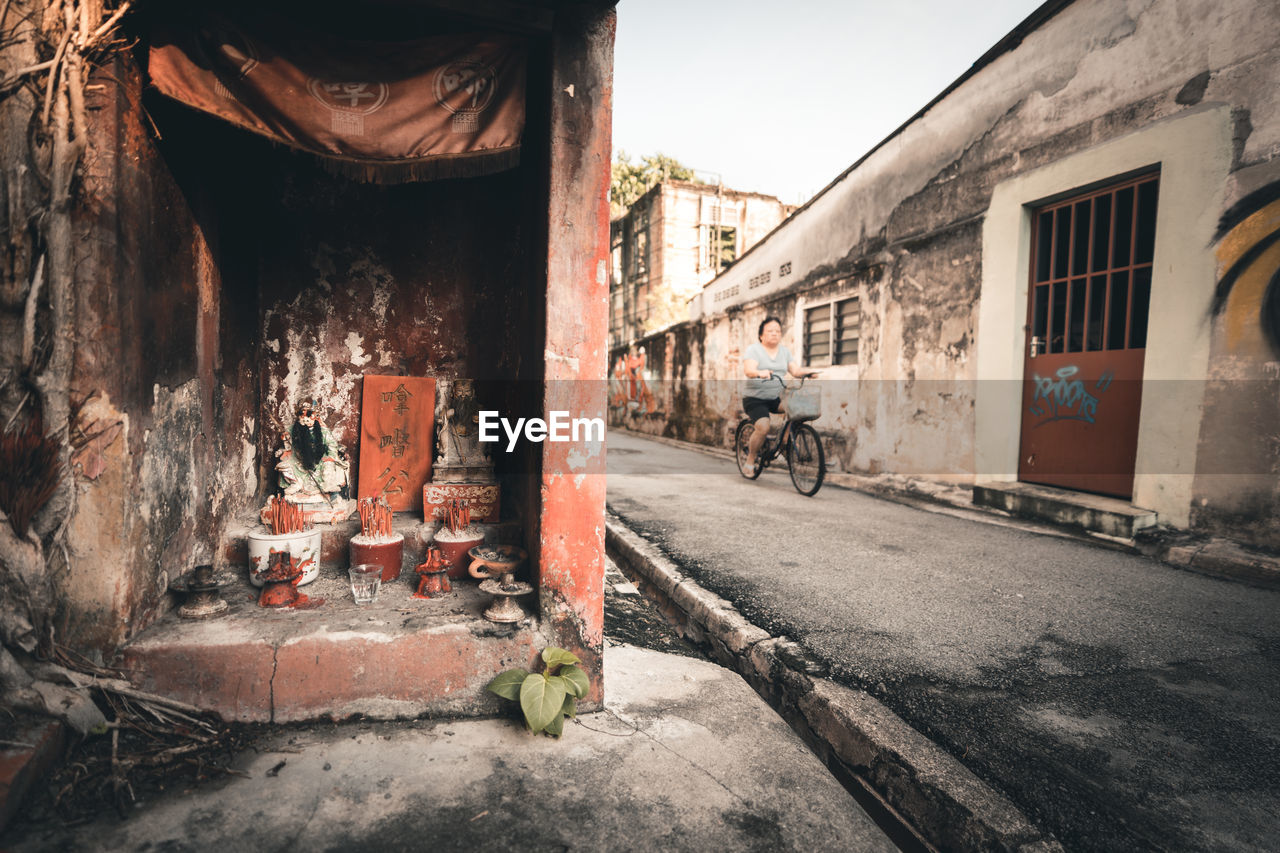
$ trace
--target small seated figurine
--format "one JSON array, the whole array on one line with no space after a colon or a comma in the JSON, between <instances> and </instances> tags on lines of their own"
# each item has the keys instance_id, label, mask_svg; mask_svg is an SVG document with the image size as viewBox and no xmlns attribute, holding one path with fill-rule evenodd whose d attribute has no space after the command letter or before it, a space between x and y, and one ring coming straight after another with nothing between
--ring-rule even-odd
<instances>
[{"instance_id":1,"label":"small seated figurine","mask_svg":"<svg viewBox=\"0 0 1280 853\"><path fill-rule=\"evenodd\" d=\"M279 486L288 502L301 504L322 503L332 504L335 498L348 498L349 461L315 411L313 401L304 401L297 407L297 418L290 432L284 435L284 447L277 453L278 461L276 468L279 473Z\"/></svg>"},{"instance_id":2,"label":"small seated figurine","mask_svg":"<svg viewBox=\"0 0 1280 853\"><path fill-rule=\"evenodd\" d=\"M468 379L442 380L438 381L443 391L437 406L437 454L434 465L441 468L466 468L489 469L491 474L492 464L487 445L479 440L479 404L476 398L473 381ZM491 476L484 481L492 481Z\"/></svg>"},{"instance_id":3,"label":"small seated figurine","mask_svg":"<svg viewBox=\"0 0 1280 853\"><path fill-rule=\"evenodd\" d=\"M290 430L282 434L283 446L277 453L278 486L287 502L302 506L306 512L306 521L310 523L326 523L342 520L351 514L355 504L349 497L349 459L319 417L314 401L305 400L297 406L295 422Z\"/></svg>"}]
</instances>

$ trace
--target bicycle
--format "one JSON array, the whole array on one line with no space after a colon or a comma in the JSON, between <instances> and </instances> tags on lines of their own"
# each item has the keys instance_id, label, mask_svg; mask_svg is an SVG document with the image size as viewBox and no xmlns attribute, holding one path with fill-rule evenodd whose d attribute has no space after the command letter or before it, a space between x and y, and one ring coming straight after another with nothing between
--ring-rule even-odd
<instances>
[{"instance_id":1,"label":"bicycle","mask_svg":"<svg viewBox=\"0 0 1280 853\"><path fill-rule=\"evenodd\" d=\"M745 470L749 451L749 442L755 424L750 418L743 418L736 429L734 442L736 463L742 476L750 480L756 480L767 465L781 454L785 453L792 483L801 495L812 496L820 489L825 475L825 458L822 444L815 430L806 421L811 418L793 418L789 408L782 429L775 435L767 436L758 454L754 470L749 473ZM773 372L773 377L782 383L784 391L795 392L804 386L804 378L798 386L788 387L779 373Z\"/></svg>"}]
</instances>

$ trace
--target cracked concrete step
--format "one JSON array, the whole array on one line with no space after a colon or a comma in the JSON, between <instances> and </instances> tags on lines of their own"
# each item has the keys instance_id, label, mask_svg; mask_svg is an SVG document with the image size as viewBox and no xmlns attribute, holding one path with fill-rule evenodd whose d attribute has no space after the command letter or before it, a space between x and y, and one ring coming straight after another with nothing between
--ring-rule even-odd
<instances>
[{"instance_id":1,"label":"cracked concrete step","mask_svg":"<svg viewBox=\"0 0 1280 853\"><path fill-rule=\"evenodd\" d=\"M1124 500L1023 482L981 484L973 486L973 504L1002 510L1016 516L1050 522L1122 540L1132 540L1137 531L1157 525L1158 518L1154 511L1137 507Z\"/></svg>"},{"instance_id":2,"label":"cracked concrete step","mask_svg":"<svg viewBox=\"0 0 1280 853\"><path fill-rule=\"evenodd\" d=\"M568 721L561 739L531 735L508 702L496 719L324 725L268 731L255 750L244 750L233 766L240 773L192 791L178 785L150 796L122 822L113 812L86 826L69 827L54 820L0 844L11 851L92 850L835 850L889 853L895 848L786 725L736 674L710 662L621 645L607 648L603 675L609 687L605 710Z\"/></svg>"},{"instance_id":3,"label":"cracked concrete step","mask_svg":"<svg viewBox=\"0 0 1280 853\"><path fill-rule=\"evenodd\" d=\"M532 617L511 626L489 623L479 616L491 599L470 582L456 582L453 595L430 601L412 598L418 577L412 571L383 586L376 603L360 606L353 602L345 577L326 569L316 581L300 589L309 597L327 599L321 608L310 610L269 610L256 606L257 593L245 577L222 593L231 607L226 616L204 621L181 620L171 612L124 647L118 662L136 687L211 711L230 722L294 722L326 718L341 719L358 714L377 719L409 718L425 714L476 716L499 712L501 700L482 689L497 671L529 662L547 643Z\"/></svg>"}]
</instances>

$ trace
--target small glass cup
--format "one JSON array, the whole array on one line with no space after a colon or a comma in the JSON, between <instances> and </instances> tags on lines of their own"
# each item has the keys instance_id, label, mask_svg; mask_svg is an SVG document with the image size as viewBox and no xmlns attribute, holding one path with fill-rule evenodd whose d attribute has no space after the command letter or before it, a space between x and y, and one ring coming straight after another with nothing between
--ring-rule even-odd
<instances>
[{"instance_id":1,"label":"small glass cup","mask_svg":"<svg viewBox=\"0 0 1280 853\"><path fill-rule=\"evenodd\" d=\"M382 568L379 564L364 563L353 565L349 568L349 576L352 591L356 604L369 604L376 600L380 588Z\"/></svg>"}]
</instances>

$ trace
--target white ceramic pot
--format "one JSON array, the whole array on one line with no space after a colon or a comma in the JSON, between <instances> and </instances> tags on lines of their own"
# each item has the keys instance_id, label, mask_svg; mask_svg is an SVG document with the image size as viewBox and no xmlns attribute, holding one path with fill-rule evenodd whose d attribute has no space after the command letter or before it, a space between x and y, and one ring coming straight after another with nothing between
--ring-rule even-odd
<instances>
[{"instance_id":1,"label":"white ceramic pot","mask_svg":"<svg viewBox=\"0 0 1280 853\"><path fill-rule=\"evenodd\" d=\"M262 587L259 575L268 569L269 557L272 552L288 552L293 564L302 568L304 573L298 585L308 584L318 577L320 560L322 531L317 529L283 534L273 534L261 532L248 533L249 577L254 586Z\"/></svg>"}]
</instances>

